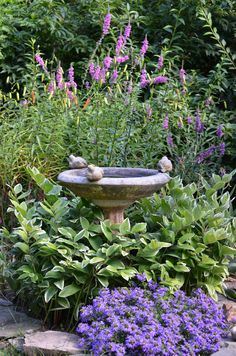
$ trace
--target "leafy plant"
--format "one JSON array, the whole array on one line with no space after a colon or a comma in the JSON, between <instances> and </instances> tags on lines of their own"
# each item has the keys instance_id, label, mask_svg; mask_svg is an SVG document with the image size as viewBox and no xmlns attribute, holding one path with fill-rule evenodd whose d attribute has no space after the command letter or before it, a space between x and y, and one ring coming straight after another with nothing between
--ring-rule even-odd
<instances>
[{"instance_id":1,"label":"leafy plant","mask_svg":"<svg viewBox=\"0 0 236 356\"><path fill-rule=\"evenodd\" d=\"M63 196L61 187L50 182L34 168L27 171L44 192L41 201L33 200L30 191L24 193L20 184L16 185L10 195L12 206L9 210L14 212L19 225L11 232L4 228L1 232L1 238L8 247L8 262L4 269L4 276L19 296L21 301L27 305L37 314L57 325L62 321L69 329L73 324L73 320L77 320L80 307L97 294L102 287L123 286L139 272L144 272L148 278L156 280L161 276L162 284L170 286L173 291L181 287L188 292L197 286L204 287L211 296L216 297L215 291L221 291L222 283L228 272L229 256L233 256L236 251L234 247L235 219L229 216L230 198L227 192L218 196L217 191L225 187L231 179L230 174L223 177L214 176L214 184L211 186L202 179L206 195L201 194L196 198L197 188L194 183L184 187L178 178L172 180L167 191L163 191L161 197L155 196L154 201L146 199L141 203L142 209L136 211L136 223L131 226L128 217L123 223L112 225L108 219L104 221L100 210L77 198L69 199Z\"/></svg>"}]
</instances>

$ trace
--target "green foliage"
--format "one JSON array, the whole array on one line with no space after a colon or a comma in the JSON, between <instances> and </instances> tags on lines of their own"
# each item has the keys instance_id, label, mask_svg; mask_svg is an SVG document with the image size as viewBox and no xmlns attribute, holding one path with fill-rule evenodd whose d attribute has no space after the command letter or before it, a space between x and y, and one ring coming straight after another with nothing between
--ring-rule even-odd
<instances>
[{"instance_id":1,"label":"green foliage","mask_svg":"<svg viewBox=\"0 0 236 356\"><path fill-rule=\"evenodd\" d=\"M232 215L229 192L225 190L233 175L228 174L223 177L213 175L211 185L201 178L202 189L199 191L195 183L184 186L179 178L175 178L170 182L166 191L163 196L154 195L153 199L143 199L140 205L141 211L136 212L137 216L143 216L147 224L148 235L142 249L138 253L140 266L145 265L146 270L161 270L160 276L163 283L171 287L178 285L188 291L195 286L205 288L212 297L216 299L216 292L222 292L222 282L228 274L228 265L231 257L236 254L235 239L236 219ZM158 253L160 246L165 249Z\"/></svg>"},{"instance_id":2,"label":"green foliage","mask_svg":"<svg viewBox=\"0 0 236 356\"><path fill-rule=\"evenodd\" d=\"M63 322L69 329L77 318L80 306L96 295L101 287L125 285L138 272L145 272L148 277L156 280L159 276L163 284L173 289L183 288L188 291L197 286L205 288L211 296L215 297L215 291L221 291L222 283L227 274L229 259L236 251L234 247L236 220L230 217L230 198L227 192L218 194L230 181L231 175L222 177L214 176L212 186L202 180L206 194L196 196L197 190L195 183L184 186L178 178L172 180L166 191L163 190L161 197L155 195L154 199L144 199L136 213L136 223L131 225L128 217L123 223L112 225L109 220L103 220L100 210L75 197L69 200L62 195L61 187L50 182L36 168L27 170L46 195L42 201L31 200L30 191L24 193L21 184L16 185L10 194L12 206L9 210L14 212L19 225L10 233L4 228L1 232L1 237L8 246L8 257L13 256L12 262L8 262L4 269L4 276L23 301L37 314L44 314L45 318L56 323Z\"/></svg>"}]
</instances>

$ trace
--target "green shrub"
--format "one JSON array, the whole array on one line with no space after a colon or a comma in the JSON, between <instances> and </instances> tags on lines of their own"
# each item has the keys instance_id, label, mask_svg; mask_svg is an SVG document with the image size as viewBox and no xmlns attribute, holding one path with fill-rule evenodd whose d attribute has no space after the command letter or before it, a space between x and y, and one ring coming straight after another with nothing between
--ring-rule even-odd
<instances>
[{"instance_id":1,"label":"green shrub","mask_svg":"<svg viewBox=\"0 0 236 356\"><path fill-rule=\"evenodd\" d=\"M212 186L202 180L205 194L198 194L195 183L183 187L180 178L173 179L166 190L150 199L144 199L140 204L141 208L131 215L137 222L131 227L128 217L121 225L111 225L109 220L103 220L100 210L77 198L68 199L62 195L62 188L50 182L35 169L29 169L29 173L43 191L44 199L40 201L31 200L30 192L23 192L20 184L16 185L10 195L12 206L9 210L14 211L19 225L12 232L2 229L1 237L8 246L8 263L4 270L4 276L23 302L31 308L35 314L42 315L55 323L63 322L69 328L78 316L80 306L98 293L101 287L126 285L126 282L139 272L144 272L148 278L156 280L160 277L162 284L169 286L172 291L181 288L188 292L197 287L203 287L211 296L216 297L216 291L222 291L222 284L228 273L229 257L234 255L236 251L233 247L235 242L236 219L230 216L230 197L228 192L219 193L230 182L231 174L223 177L214 176Z\"/></svg>"}]
</instances>

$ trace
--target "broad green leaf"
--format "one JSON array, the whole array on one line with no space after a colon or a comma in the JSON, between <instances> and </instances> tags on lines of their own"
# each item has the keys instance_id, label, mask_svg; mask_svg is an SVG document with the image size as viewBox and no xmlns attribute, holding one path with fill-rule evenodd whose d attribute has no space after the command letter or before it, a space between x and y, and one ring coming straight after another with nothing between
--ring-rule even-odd
<instances>
[{"instance_id":1,"label":"broad green leaf","mask_svg":"<svg viewBox=\"0 0 236 356\"><path fill-rule=\"evenodd\" d=\"M109 283L107 278L105 277L98 276L100 277L97 276L98 281L100 282L103 287L108 287Z\"/></svg>"},{"instance_id":2,"label":"broad green leaf","mask_svg":"<svg viewBox=\"0 0 236 356\"><path fill-rule=\"evenodd\" d=\"M94 257L90 260L90 264L95 264L100 262L104 262L104 258L100 257Z\"/></svg>"},{"instance_id":3,"label":"broad green leaf","mask_svg":"<svg viewBox=\"0 0 236 356\"><path fill-rule=\"evenodd\" d=\"M90 224L88 220L84 217L80 217L80 221L81 225L84 230L88 230L90 226Z\"/></svg>"},{"instance_id":4,"label":"broad green leaf","mask_svg":"<svg viewBox=\"0 0 236 356\"><path fill-rule=\"evenodd\" d=\"M74 239L73 238L76 234L76 233L72 228L68 227L60 227L62 228L58 228L58 230L60 233L61 234L66 237L70 239Z\"/></svg>"},{"instance_id":5,"label":"broad green leaf","mask_svg":"<svg viewBox=\"0 0 236 356\"><path fill-rule=\"evenodd\" d=\"M188 241L188 242L192 240L192 238L196 235L193 233L187 233L183 235L178 239L178 244L181 244L187 241Z\"/></svg>"},{"instance_id":6,"label":"broad green leaf","mask_svg":"<svg viewBox=\"0 0 236 356\"><path fill-rule=\"evenodd\" d=\"M131 232L131 233L135 234L134 233L146 232L146 230L147 224L145 223L138 223L136 224L132 227Z\"/></svg>"},{"instance_id":7,"label":"broad green leaf","mask_svg":"<svg viewBox=\"0 0 236 356\"><path fill-rule=\"evenodd\" d=\"M119 251L121 247L119 247L121 246L117 244L113 244L113 245L109 247L106 251L106 256L109 257L113 255L118 251Z\"/></svg>"},{"instance_id":8,"label":"broad green leaf","mask_svg":"<svg viewBox=\"0 0 236 356\"><path fill-rule=\"evenodd\" d=\"M29 245L25 244L27 243L20 242L18 242L13 246L19 248L20 250L26 254L29 252Z\"/></svg>"},{"instance_id":9,"label":"broad green leaf","mask_svg":"<svg viewBox=\"0 0 236 356\"><path fill-rule=\"evenodd\" d=\"M77 293L81 288L80 289L77 285L73 284L70 284L63 288L63 290L59 293L59 297L65 298L73 295Z\"/></svg>"},{"instance_id":10,"label":"broad green leaf","mask_svg":"<svg viewBox=\"0 0 236 356\"><path fill-rule=\"evenodd\" d=\"M70 307L70 303L68 299L66 298L57 298L57 301L59 305L60 305L65 309L71 308Z\"/></svg>"},{"instance_id":11,"label":"broad green leaf","mask_svg":"<svg viewBox=\"0 0 236 356\"><path fill-rule=\"evenodd\" d=\"M112 239L112 233L109 227L102 221L101 222L101 228L103 233L107 239L107 240L111 241Z\"/></svg>"},{"instance_id":12,"label":"broad green leaf","mask_svg":"<svg viewBox=\"0 0 236 356\"><path fill-rule=\"evenodd\" d=\"M14 193L17 195L22 192L22 185L21 184L17 184L14 188Z\"/></svg>"},{"instance_id":13,"label":"broad green leaf","mask_svg":"<svg viewBox=\"0 0 236 356\"><path fill-rule=\"evenodd\" d=\"M48 303L53 297L57 292L59 290L54 286L49 287L45 292L44 295L45 302Z\"/></svg>"},{"instance_id":14,"label":"broad green leaf","mask_svg":"<svg viewBox=\"0 0 236 356\"><path fill-rule=\"evenodd\" d=\"M236 253L236 248L231 247L224 245L222 246L221 247L221 251L222 255L235 255Z\"/></svg>"},{"instance_id":15,"label":"broad green leaf","mask_svg":"<svg viewBox=\"0 0 236 356\"><path fill-rule=\"evenodd\" d=\"M124 235L130 233L130 222L128 218L127 218L120 224L119 229L120 233Z\"/></svg>"},{"instance_id":16,"label":"broad green leaf","mask_svg":"<svg viewBox=\"0 0 236 356\"><path fill-rule=\"evenodd\" d=\"M107 264L112 266L117 269L124 269L125 267L124 263L121 261L119 260L121 259L110 259L112 260L108 260L107 263Z\"/></svg>"},{"instance_id":17,"label":"broad green leaf","mask_svg":"<svg viewBox=\"0 0 236 356\"><path fill-rule=\"evenodd\" d=\"M54 284L58 289L63 290L64 286L64 279L61 279L61 280L54 282Z\"/></svg>"}]
</instances>

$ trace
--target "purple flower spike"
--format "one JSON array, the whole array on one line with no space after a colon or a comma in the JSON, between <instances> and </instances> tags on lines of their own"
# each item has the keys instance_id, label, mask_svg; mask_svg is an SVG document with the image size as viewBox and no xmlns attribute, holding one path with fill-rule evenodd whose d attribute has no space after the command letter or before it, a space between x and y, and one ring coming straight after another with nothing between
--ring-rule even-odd
<instances>
[{"instance_id":1,"label":"purple flower spike","mask_svg":"<svg viewBox=\"0 0 236 356\"><path fill-rule=\"evenodd\" d=\"M195 131L198 133L202 133L204 129L204 125L201 121L200 114L198 110L197 113L195 121Z\"/></svg>"},{"instance_id":2,"label":"purple flower spike","mask_svg":"<svg viewBox=\"0 0 236 356\"><path fill-rule=\"evenodd\" d=\"M35 57L36 62L44 69L45 69L45 63L41 56L38 54L36 54Z\"/></svg>"},{"instance_id":3,"label":"purple flower spike","mask_svg":"<svg viewBox=\"0 0 236 356\"><path fill-rule=\"evenodd\" d=\"M168 80L169 79L165 76L158 76L153 79L153 83L154 85L158 84L162 84L167 82Z\"/></svg>"},{"instance_id":4,"label":"purple flower spike","mask_svg":"<svg viewBox=\"0 0 236 356\"><path fill-rule=\"evenodd\" d=\"M127 26L125 28L124 32L124 36L125 42L130 36L132 28L130 22L129 22Z\"/></svg>"},{"instance_id":5,"label":"purple flower spike","mask_svg":"<svg viewBox=\"0 0 236 356\"><path fill-rule=\"evenodd\" d=\"M54 94L55 90L55 82L53 81L51 81L48 86L48 91L50 94Z\"/></svg>"},{"instance_id":6,"label":"purple flower spike","mask_svg":"<svg viewBox=\"0 0 236 356\"><path fill-rule=\"evenodd\" d=\"M191 116L188 116L187 118L187 122L188 124L192 124L193 121Z\"/></svg>"},{"instance_id":7,"label":"purple flower spike","mask_svg":"<svg viewBox=\"0 0 236 356\"><path fill-rule=\"evenodd\" d=\"M95 71L95 67L94 63L90 63L89 68L89 72L92 78L94 75Z\"/></svg>"},{"instance_id":8,"label":"purple flower spike","mask_svg":"<svg viewBox=\"0 0 236 356\"><path fill-rule=\"evenodd\" d=\"M117 55L119 55L124 45L124 36L121 34L120 34L117 41L116 48L115 50Z\"/></svg>"},{"instance_id":9,"label":"purple flower spike","mask_svg":"<svg viewBox=\"0 0 236 356\"><path fill-rule=\"evenodd\" d=\"M61 66L59 66L56 72L56 79L57 85L61 90L64 89L63 78L63 71Z\"/></svg>"},{"instance_id":10,"label":"purple flower spike","mask_svg":"<svg viewBox=\"0 0 236 356\"><path fill-rule=\"evenodd\" d=\"M103 36L107 35L109 32L111 20L111 15L109 12L105 17L103 27L103 33L102 31Z\"/></svg>"},{"instance_id":11,"label":"purple flower spike","mask_svg":"<svg viewBox=\"0 0 236 356\"><path fill-rule=\"evenodd\" d=\"M179 71L179 75L181 84L184 85L185 84L186 76L186 72L182 67Z\"/></svg>"},{"instance_id":12,"label":"purple flower spike","mask_svg":"<svg viewBox=\"0 0 236 356\"><path fill-rule=\"evenodd\" d=\"M198 164L202 163L205 159L209 158L214 152L216 148L213 144L211 147L210 147L206 150L202 152L197 156L196 161Z\"/></svg>"},{"instance_id":13,"label":"purple flower spike","mask_svg":"<svg viewBox=\"0 0 236 356\"><path fill-rule=\"evenodd\" d=\"M111 80L110 78L111 83L115 83L116 82L118 77L118 73L117 69L114 69L112 75L111 76Z\"/></svg>"},{"instance_id":14,"label":"purple flower spike","mask_svg":"<svg viewBox=\"0 0 236 356\"><path fill-rule=\"evenodd\" d=\"M169 120L168 115L167 113L163 122L163 126L162 124L163 129L168 129L169 125Z\"/></svg>"},{"instance_id":15,"label":"purple flower spike","mask_svg":"<svg viewBox=\"0 0 236 356\"><path fill-rule=\"evenodd\" d=\"M225 144L223 141L218 147L220 156L223 156L225 153Z\"/></svg>"},{"instance_id":16,"label":"purple flower spike","mask_svg":"<svg viewBox=\"0 0 236 356\"><path fill-rule=\"evenodd\" d=\"M157 65L158 70L159 70L163 67L164 61L164 57L161 55L160 54Z\"/></svg>"},{"instance_id":17,"label":"purple flower spike","mask_svg":"<svg viewBox=\"0 0 236 356\"><path fill-rule=\"evenodd\" d=\"M168 146L174 147L172 146L174 146L172 134L170 132L167 137L167 142Z\"/></svg>"},{"instance_id":18,"label":"purple flower spike","mask_svg":"<svg viewBox=\"0 0 236 356\"><path fill-rule=\"evenodd\" d=\"M116 57L116 62L119 63L123 63L128 60L129 60L129 56L128 55L124 56Z\"/></svg>"},{"instance_id":19,"label":"purple flower spike","mask_svg":"<svg viewBox=\"0 0 236 356\"><path fill-rule=\"evenodd\" d=\"M99 81L100 77L100 73L101 69L100 66L97 66L95 69L93 77L94 80Z\"/></svg>"},{"instance_id":20,"label":"purple flower spike","mask_svg":"<svg viewBox=\"0 0 236 356\"><path fill-rule=\"evenodd\" d=\"M127 93L130 94L132 93L133 89L132 81L130 81L127 88Z\"/></svg>"},{"instance_id":21,"label":"purple flower spike","mask_svg":"<svg viewBox=\"0 0 236 356\"><path fill-rule=\"evenodd\" d=\"M113 60L110 56L106 56L103 61L104 67L107 69L109 69L111 65Z\"/></svg>"},{"instance_id":22,"label":"purple flower spike","mask_svg":"<svg viewBox=\"0 0 236 356\"><path fill-rule=\"evenodd\" d=\"M224 135L223 130L223 125L219 125L217 128L216 133L216 135L220 138Z\"/></svg>"},{"instance_id":23,"label":"purple flower spike","mask_svg":"<svg viewBox=\"0 0 236 356\"><path fill-rule=\"evenodd\" d=\"M147 38L147 36L146 36L142 44L141 50L140 51L140 55L143 56L144 56L148 49L148 43L149 45Z\"/></svg>"},{"instance_id":24,"label":"purple flower spike","mask_svg":"<svg viewBox=\"0 0 236 356\"><path fill-rule=\"evenodd\" d=\"M146 69L143 69L141 73L140 80L140 87L143 88L145 88L148 84L149 86L150 81L146 79L147 75Z\"/></svg>"}]
</instances>

